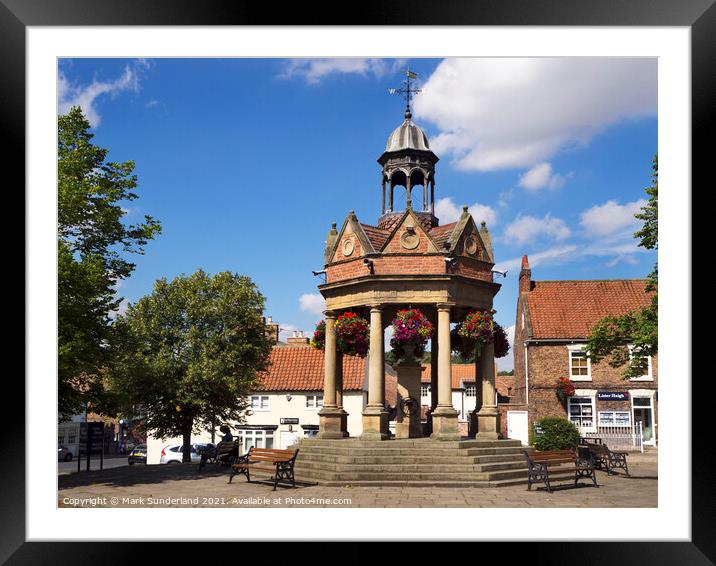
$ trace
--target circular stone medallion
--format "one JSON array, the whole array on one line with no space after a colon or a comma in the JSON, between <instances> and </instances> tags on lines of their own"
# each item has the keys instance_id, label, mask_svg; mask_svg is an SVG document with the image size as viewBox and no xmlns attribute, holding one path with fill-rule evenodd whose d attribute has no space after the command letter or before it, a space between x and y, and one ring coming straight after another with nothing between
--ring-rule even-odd
<instances>
[{"instance_id":1,"label":"circular stone medallion","mask_svg":"<svg viewBox=\"0 0 716 566\"><path fill-rule=\"evenodd\" d=\"M419 244L420 240L419 236L416 232L412 231L407 231L402 234L401 239L401 246L405 249L411 250L417 248Z\"/></svg>"},{"instance_id":2,"label":"circular stone medallion","mask_svg":"<svg viewBox=\"0 0 716 566\"><path fill-rule=\"evenodd\" d=\"M349 239L344 240L342 246L342 251L344 256L349 256L353 253L355 246L354 240L353 238L349 238Z\"/></svg>"},{"instance_id":3,"label":"circular stone medallion","mask_svg":"<svg viewBox=\"0 0 716 566\"><path fill-rule=\"evenodd\" d=\"M470 255L475 255L478 250L478 245L477 238L473 235L472 235L465 239L465 251Z\"/></svg>"}]
</instances>

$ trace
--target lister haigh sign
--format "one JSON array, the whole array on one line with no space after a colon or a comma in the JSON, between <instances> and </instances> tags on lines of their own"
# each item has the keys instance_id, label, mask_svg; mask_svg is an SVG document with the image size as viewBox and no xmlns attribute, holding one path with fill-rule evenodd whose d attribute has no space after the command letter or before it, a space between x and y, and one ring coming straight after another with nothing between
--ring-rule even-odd
<instances>
[{"instance_id":1,"label":"lister haigh sign","mask_svg":"<svg viewBox=\"0 0 716 566\"><path fill-rule=\"evenodd\" d=\"M629 399L629 392L597 392L597 399L602 400L621 401Z\"/></svg>"}]
</instances>

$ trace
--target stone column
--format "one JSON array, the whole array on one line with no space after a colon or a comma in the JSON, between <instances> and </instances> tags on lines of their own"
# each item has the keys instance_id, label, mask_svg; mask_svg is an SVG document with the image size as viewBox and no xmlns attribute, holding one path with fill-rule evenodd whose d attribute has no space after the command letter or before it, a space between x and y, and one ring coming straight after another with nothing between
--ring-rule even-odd
<instances>
[{"instance_id":1,"label":"stone column","mask_svg":"<svg viewBox=\"0 0 716 566\"><path fill-rule=\"evenodd\" d=\"M389 184L388 205L388 212L392 212L393 210L394 189L392 177L390 178Z\"/></svg>"},{"instance_id":2,"label":"stone column","mask_svg":"<svg viewBox=\"0 0 716 566\"><path fill-rule=\"evenodd\" d=\"M436 409L438 401L438 349L437 336L434 336L431 342L431 356L430 389L430 404L427 416L427 434L431 435L433 431L432 416L432 412Z\"/></svg>"},{"instance_id":3,"label":"stone column","mask_svg":"<svg viewBox=\"0 0 716 566\"><path fill-rule=\"evenodd\" d=\"M411 189L412 189L410 176L407 176L406 183L406 208L412 208L412 202Z\"/></svg>"},{"instance_id":4,"label":"stone column","mask_svg":"<svg viewBox=\"0 0 716 566\"><path fill-rule=\"evenodd\" d=\"M367 440L384 440L389 438L389 415L385 408L385 380L384 343L382 313L382 305L373 305L370 311L370 326L368 403L363 412L363 432L360 439Z\"/></svg>"},{"instance_id":5,"label":"stone column","mask_svg":"<svg viewBox=\"0 0 716 566\"><path fill-rule=\"evenodd\" d=\"M326 334L324 348L324 405L319 414L319 429L318 438L330 439L343 437L342 428L342 423L344 412L337 404L336 385L337 351L335 328L336 314L332 311L325 311L325 318Z\"/></svg>"},{"instance_id":6,"label":"stone column","mask_svg":"<svg viewBox=\"0 0 716 566\"><path fill-rule=\"evenodd\" d=\"M450 318L451 304L437 304L438 318L438 404L433 414L433 431L430 437L439 440L460 440L460 435L458 429L458 413L452 405L451 353L450 330Z\"/></svg>"},{"instance_id":7,"label":"stone column","mask_svg":"<svg viewBox=\"0 0 716 566\"><path fill-rule=\"evenodd\" d=\"M428 211L428 184L427 177L424 177L423 190L423 211Z\"/></svg>"},{"instance_id":8,"label":"stone column","mask_svg":"<svg viewBox=\"0 0 716 566\"><path fill-rule=\"evenodd\" d=\"M336 386L336 404L338 409L342 410L344 414L342 417L341 430L343 434L343 438L349 436L347 429L347 418L348 414L343 407L343 365L344 357L342 353L338 352L336 358L335 380Z\"/></svg>"},{"instance_id":9,"label":"stone column","mask_svg":"<svg viewBox=\"0 0 716 566\"><path fill-rule=\"evenodd\" d=\"M435 209L434 188L435 182L434 184L434 179L431 179L431 193L430 197L431 205L431 212L434 217Z\"/></svg>"},{"instance_id":10,"label":"stone column","mask_svg":"<svg viewBox=\"0 0 716 566\"><path fill-rule=\"evenodd\" d=\"M382 201L381 214L385 214L386 194L385 176L383 174L382 177Z\"/></svg>"},{"instance_id":11,"label":"stone column","mask_svg":"<svg viewBox=\"0 0 716 566\"><path fill-rule=\"evenodd\" d=\"M482 405L477 414L477 439L499 439L499 413L496 402L495 372L494 351L494 344L487 344L482 347L480 358L480 374L482 382Z\"/></svg>"}]
</instances>

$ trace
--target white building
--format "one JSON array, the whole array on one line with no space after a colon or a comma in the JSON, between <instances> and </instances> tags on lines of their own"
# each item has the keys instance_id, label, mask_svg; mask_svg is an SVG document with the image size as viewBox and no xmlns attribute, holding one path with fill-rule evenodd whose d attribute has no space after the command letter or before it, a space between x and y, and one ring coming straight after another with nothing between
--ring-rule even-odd
<instances>
[{"instance_id":1,"label":"white building","mask_svg":"<svg viewBox=\"0 0 716 566\"><path fill-rule=\"evenodd\" d=\"M317 433L319 421L318 412L323 407L324 353L309 346L308 339L298 335L288 339L288 343L275 346L271 354L271 366L261 377L261 386L250 395L251 409L247 411L244 423L229 423L232 434L242 439L242 451L246 451L250 446L284 448L293 444L301 437L311 437ZM343 365L343 406L348 414L347 429L350 436L359 436L362 432L362 412L367 399L367 359L345 355ZM180 437L163 439L147 436L147 463L152 464L159 463L162 447L183 442ZM395 376L391 367L386 366L386 399L389 405L395 405ZM211 442L211 433L207 431L192 435L192 443ZM217 430L217 442L221 435Z\"/></svg>"}]
</instances>

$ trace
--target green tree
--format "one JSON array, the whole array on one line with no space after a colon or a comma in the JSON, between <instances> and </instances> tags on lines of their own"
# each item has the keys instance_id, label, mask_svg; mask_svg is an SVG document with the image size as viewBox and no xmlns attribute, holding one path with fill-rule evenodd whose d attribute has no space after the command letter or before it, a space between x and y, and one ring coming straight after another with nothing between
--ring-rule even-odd
<instances>
[{"instance_id":1,"label":"green tree","mask_svg":"<svg viewBox=\"0 0 716 566\"><path fill-rule=\"evenodd\" d=\"M647 278L646 290L652 293L650 304L644 308L618 316L609 316L600 320L592 327L588 341L588 349L592 363L598 363L605 358L609 358L609 365L616 368L624 367L623 377L626 379L643 375L647 372L648 357L658 352L658 261ZM635 217L643 222L642 228L633 235L639 240L639 246L652 250L658 250L658 155L653 158L652 184L644 190L650 198ZM629 350L628 344L633 346L633 352Z\"/></svg>"},{"instance_id":2,"label":"green tree","mask_svg":"<svg viewBox=\"0 0 716 566\"><path fill-rule=\"evenodd\" d=\"M258 382L257 373L267 369L272 343L266 334L263 319L264 299L250 278L226 272L219 273L212 277L200 270L189 276L181 276L169 281L162 279L156 282L152 293L129 306L125 314L118 317L115 323L121 346L108 375L112 388L121 397L118 404L128 408L140 406L147 430L160 437L181 436L184 448L184 462L190 461L191 434L201 428L208 428L217 423L241 420L248 403L247 397Z\"/></svg>"},{"instance_id":3,"label":"green tree","mask_svg":"<svg viewBox=\"0 0 716 566\"><path fill-rule=\"evenodd\" d=\"M116 284L131 274L135 266L125 257L130 253L142 253L147 242L160 232L160 223L146 215L140 224L128 225L124 220L126 203L137 198L137 180L132 161L117 163L106 161L108 150L93 145L89 123L78 107L73 107L68 114L58 117L58 409L62 419L79 412L89 403L100 405L104 389L99 376L111 352L111 330L112 316L122 300L116 293Z\"/></svg>"}]
</instances>

